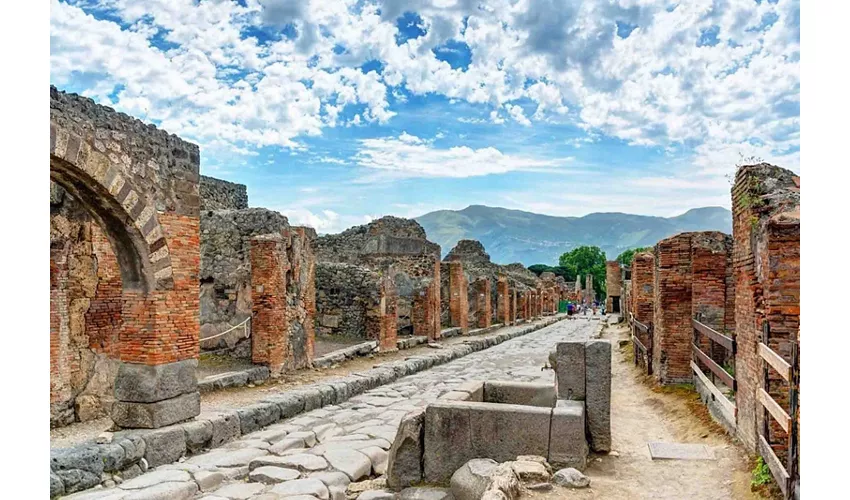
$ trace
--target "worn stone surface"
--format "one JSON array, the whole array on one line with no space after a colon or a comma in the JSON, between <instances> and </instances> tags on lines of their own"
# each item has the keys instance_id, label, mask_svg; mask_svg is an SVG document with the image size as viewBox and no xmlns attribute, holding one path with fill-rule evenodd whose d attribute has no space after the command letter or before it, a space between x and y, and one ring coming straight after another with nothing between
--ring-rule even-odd
<instances>
[{"instance_id":1,"label":"worn stone surface","mask_svg":"<svg viewBox=\"0 0 850 500\"><path fill-rule=\"evenodd\" d=\"M283 497L289 497L297 495L311 495L322 500L329 500L329 492L327 486L317 478L306 478L285 482L276 485L269 491Z\"/></svg>"},{"instance_id":2,"label":"worn stone surface","mask_svg":"<svg viewBox=\"0 0 850 500\"><path fill-rule=\"evenodd\" d=\"M484 385L483 402L535 406L549 408L554 406L556 399L555 385L549 384L528 383L508 381L493 381L487 380Z\"/></svg>"},{"instance_id":3,"label":"worn stone surface","mask_svg":"<svg viewBox=\"0 0 850 500\"><path fill-rule=\"evenodd\" d=\"M586 417L588 433L591 448L595 451L604 452L610 451L611 447L611 343L606 340L589 340L586 346Z\"/></svg>"},{"instance_id":4,"label":"worn stone surface","mask_svg":"<svg viewBox=\"0 0 850 500\"><path fill-rule=\"evenodd\" d=\"M387 476L388 485L392 488L397 490L411 485L423 479L424 429L425 409L418 409L406 414L401 421L397 434L393 441L389 454Z\"/></svg>"},{"instance_id":5,"label":"worn stone surface","mask_svg":"<svg viewBox=\"0 0 850 500\"><path fill-rule=\"evenodd\" d=\"M325 452L323 456L333 468L346 473L352 481L356 481L365 476L368 476L371 471L372 465L368 456L356 450L346 449L332 449Z\"/></svg>"},{"instance_id":6,"label":"worn stone surface","mask_svg":"<svg viewBox=\"0 0 850 500\"><path fill-rule=\"evenodd\" d=\"M450 480L451 490L452 494L456 500L479 500L490 487L492 482L492 478L497 468L498 464L495 460L488 458L480 458L470 460L464 464L453 473Z\"/></svg>"},{"instance_id":7,"label":"worn stone surface","mask_svg":"<svg viewBox=\"0 0 850 500\"><path fill-rule=\"evenodd\" d=\"M584 400L586 393L586 377L585 344L581 342L567 342L557 344L549 356L549 361L556 374L556 384L558 399Z\"/></svg>"},{"instance_id":8,"label":"worn stone surface","mask_svg":"<svg viewBox=\"0 0 850 500\"><path fill-rule=\"evenodd\" d=\"M450 489L436 487L424 486L417 487L412 487L402 490L398 495L398 500L452 500L453 498Z\"/></svg>"},{"instance_id":9,"label":"worn stone surface","mask_svg":"<svg viewBox=\"0 0 850 500\"><path fill-rule=\"evenodd\" d=\"M298 470L272 466L263 466L252 470L249 474L249 481L254 482L258 482L266 484L274 484L299 478L301 474Z\"/></svg>"},{"instance_id":10,"label":"worn stone surface","mask_svg":"<svg viewBox=\"0 0 850 500\"><path fill-rule=\"evenodd\" d=\"M266 487L264 484L248 483L231 483L223 486L212 493L214 495L235 500L241 500L248 499L264 491Z\"/></svg>"},{"instance_id":11,"label":"worn stone surface","mask_svg":"<svg viewBox=\"0 0 850 500\"><path fill-rule=\"evenodd\" d=\"M573 467L581 470L585 468L589 449L586 434L586 418L584 401L559 400L557 406L553 409L550 434L548 462L559 467Z\"/></svg>"},{"instance_id":12,"label":"worn stone surface","mask_svg":"<svg viewBox=\"0 0 850 500\"><path fill-rule=\"evenodd\" d=\"M121 401L117 401L113 404L111 416L116 425L126 428L159 428L190 419L200 413L200 392L195 392L178 396L172 398L149 403L144 403Z\"/></svg>"}]
</instances>

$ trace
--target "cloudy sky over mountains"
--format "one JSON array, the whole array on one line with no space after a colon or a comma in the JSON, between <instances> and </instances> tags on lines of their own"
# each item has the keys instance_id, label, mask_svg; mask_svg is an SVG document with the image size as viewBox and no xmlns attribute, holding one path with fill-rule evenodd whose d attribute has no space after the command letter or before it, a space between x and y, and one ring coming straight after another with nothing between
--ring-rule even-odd
<instances>
[{"instance_id":1,"label":"cloudy sky over mountains","mask_svg":"<svg viewBox=\"0 0 850 500\"><path fill-rule=\"evenodd\" d=\"M799 172L800 116L800 53L799 2L795 0L609 0L605 1L503 0L321 0L309 1L267 0L53 0L51 6L51 83L157 125L202 146L202 173L247 184L251 205L281 210L294 222L310 224L322 232L333 232L384 214L414 216L436 209L488 204L560 216L612 210L668 217L701 205L729 206L729 176L742 157L754 156Z\"/></svg>"}]
</instances>

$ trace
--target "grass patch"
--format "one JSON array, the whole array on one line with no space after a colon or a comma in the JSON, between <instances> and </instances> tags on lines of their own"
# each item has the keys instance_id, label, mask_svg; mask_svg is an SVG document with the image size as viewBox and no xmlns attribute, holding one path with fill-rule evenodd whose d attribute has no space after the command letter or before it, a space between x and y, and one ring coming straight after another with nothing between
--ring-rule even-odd
<instances>
[{"instance_id":1,"label":"grass patch","mask_svg":"<svg viewBox=\"0 0 850 500\"><path fill-rule=\"evenodd\" d=\"M769 468L761 456L750 456L751 474L751 491L758 494L761 498L774 499L778 499L782 498L781 491L778 486L774 481Z\"/></svg>"}]
</instances>

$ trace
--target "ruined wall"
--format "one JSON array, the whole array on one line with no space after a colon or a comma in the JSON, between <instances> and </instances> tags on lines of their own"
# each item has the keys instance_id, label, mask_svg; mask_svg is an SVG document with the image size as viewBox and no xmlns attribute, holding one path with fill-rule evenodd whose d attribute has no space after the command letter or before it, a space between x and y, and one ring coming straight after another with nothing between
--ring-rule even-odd
<instances>
[{"instance_id":1,"label":"ruined wall","mask_svg":"<svg viewBox=\"0 0 850 500\"><path fill-rule=\"evenodd\" d=\"M200 210L239 210L248 208L248 198L246 185L231 182L202 175L200 179L199 191L200 195Z\"/></svg>"},{"instance_id":2,"label":"ruined wall","mask_svg":"<svg viewBox=\"0 0 850 500\"><path fill-rule=\"evenodd\" d=\"M367 326L367 319L370 313L380 307L381 285L382 277L379 273L363 267L350 264L321 262L316 266L317 310L316 322L318 334L345 337L355 339L371 339Z\"/></svg>"},{"instance_id":3,"label":"ruined wall","mask_svg":"<svg viewBox=\"0 0 850 500\"><path fill-rule=\"evenodd\" d=\"M656 378L663 384L687 382L692 379L691 359L693 332L691 319L700 314L707 325L720 331L726 330L726 307L728 303L727 292L732 275L727 266L731 249L731 236L718 232L691 232L679 234L661 241L655 246L654 309L654 333L653 362ZM713 352L708 348L708 339L702 341L704 352L722 364L726 360L725 351L718 346Z\"/></svg>"},{"instance_id":4,"label":"ruined wall","mask_svg":"<svg viewBox=\"0 0 850 500\"><path fill-rule=\"evenodd\" d=\"M311 229L298 227L279 233L256 236L250 240L252 303L253 318L252 322L251 357L253 363L267 365L274 377L285 371L309 367L314 353L315 279L315 262L312 255L310 241L315 237Z\"/></svg>"},{"instance_id":5,"label":"ruined wall","mask_svg":"<svg viewBox=\"0 0 850 500\"><path fill-rule=\"evenodd\" d=\"M251 316L252 311L250 245L251 238L259 235L288 233L290 227L286 217L276 212L262 208L253 208L238 210L203 210L200 219L201 227L200 320L201 348L207 350L227 349L232 356L250 358L250 339L244 339L244 329L240 328L206 342L207 337L214 337Z\"/></svg>"},{"instance_id":6,"label":"ruined wall","mask_svg":"<svg viewBox=\"0 0 850 500\"><path fill-rule=\"evenodd\" d=\"M769 324L771 348L790 362L790 342L799 341L799 229L799 206L800 202L799 179L793 172L765 163L742 167L738 170L732 192L734 241L733 260L735 283L735 324L738 353L736 361L738 436L751 451L756 449L758 430L762 425L762 410L756 398L762 374L757 348L765 322ZM783 381L773 378L767 390L788 412L787 386ZM773 426L770 436L778 455L784 456L783 431Z\"/></svg>"},{"instance_id":7,"label":"ruined wall","mask_svg":"<svg viewBox=\"0 0 850 500\"><path fill-rule=\"evenodd\" d=\"M614 301L619 301L622 295L621 288L621 282L622 274L619 262L615 261L606 261L606 311L610 313L614 311Z\"/></svg>"},{"instance_id":8,"label":"ruined wall","mask_svg":"<svg viewBox=\"0 0 850 500\"><path fill-rule=\"evenodd\" d=\"M147 380L149 371L139 370L137 365L168 365L167 370L179 370L194 365L198 352L199 194L199 150L197 146L81 96L64 93L50 87L50 177L81 205L103 231L112 247L121 275L121 320L116 353L121 362L115 380L116 401L112 406L112 418L121 426L159 426L194 416L199 409L197 387L192 379L178 388L164 390ZM142 414L152 417L143 422L133 417ZM123 388L139 388L145 394L133 393Z\"/></svg>"},{"instance_id":9,"label":"ruined wall","mask_svg":"<svg viewBox=\"0 0 850 500\"><path fill-rule=\"evenodd\" d=\"M490 326L492 321L491 288L491 284L489 278L485 277L479 277L473 283L471 288L475 290L474 308L470 316L470 322L480 328L486 328Z\"/></svg>"},{"instance_id":10,"label":"ruined wall","mask_svg":"<svg viewBox=\"0 0 850 500\"><path fill-rule=\"evenodd\" d=\"M344 263L364 267L392 278L397 297L396 306L398 331L402 334L425 335L432 339L439 338L441 327L441 291L440 246L426 240L425 230L415 221L388 216L365 225L353 227L339 234L322 236L316 240L316 254L320 262ZM353 295L358 290L349 290Z\"/></svg>"},{"instance_id":11,"label":"ruined wall","mask_svg":"<svg viewBox=\"0 0 850 500\"><path fill-rule=\"evenodd\" d=\"M648 252L643 252L634 255L632 263L631 298L632 300L631 309L634 315L635 319L646 325L654 322L654 317L655 257L654 253Z\"/></svg>"},{"instance_id":12,"label":"ruined wall","mask_svg":"<svg viewBox=\"0 0 850 500\"><path fill-rule=\"evenodd\" d=\"M117 368L118 346L118 333L121 327L121 299L122 287L117 260L108 241L98 226L76 201L58 185L51 183L50 228L51 253L50 348L51 371L50 375L51 427L67 425L75 421L87 421L108 414L114 400L113 385Z\"/></svg>"}]
</instances>

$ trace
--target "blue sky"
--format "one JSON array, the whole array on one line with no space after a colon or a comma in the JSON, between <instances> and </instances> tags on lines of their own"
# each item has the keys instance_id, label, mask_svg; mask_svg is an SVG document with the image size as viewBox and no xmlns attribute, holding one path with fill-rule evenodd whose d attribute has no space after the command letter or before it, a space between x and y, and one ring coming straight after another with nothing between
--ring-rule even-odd
<instances>
[{"instance_id":1,"label":"blue sky","mask_svg":"<svg viewBox=\"0 0 850 500\"><path fill-rule=\"evenodd\" d=\"M143 2L124 0L51 1L51 83L150 122L202 146L202 173L248 185L250 204L282 211L293 223L308 224L323 232L335 232L386 214L410 217L441 208L458 209L476 203L561 215L611 211L670 216L701 205L729 206L729 176L742 158L757 157L799 172L799 1L693 0L687 2L620 0L571 2L516 0L291 1L287 0L154 0Z\"/></svg>"}]
</instances>

